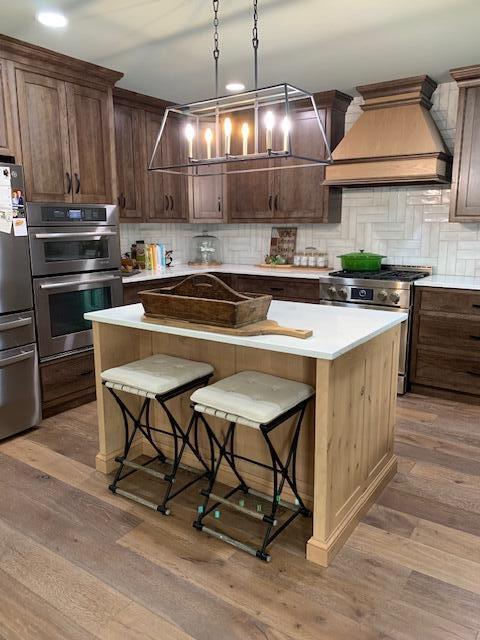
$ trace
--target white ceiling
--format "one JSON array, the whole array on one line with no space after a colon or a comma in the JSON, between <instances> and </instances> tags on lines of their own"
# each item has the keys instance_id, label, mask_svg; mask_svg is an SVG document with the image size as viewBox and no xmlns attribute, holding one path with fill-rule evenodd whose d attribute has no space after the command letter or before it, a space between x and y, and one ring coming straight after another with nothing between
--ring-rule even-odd
<instances>
[{"instance_id":1,"label":"white ceiling","mask_svg":"<svg viewBox=\"0 0 480 640\"><path fill-rule=\"evenodd\" d=\"M356 85L425 73L440 81L449 79L448 72L451 67L480 63L478 28L480 24L480 0L259 0L259 85L287 81L312 91L336 88L351 93ZM213 94L212 29L212 2L207 0L17 0L8 3L4 0L0 22L0 30L5 34L121 71L125 74L119 86L178 102L209 97ZM249 89L252 85L251 18L252 0L220 0L220 87L233 80L243 81ZM50 29L35 21L36 11L45 8L62 10L69 19L69 26L59 30Z\"/></svg>"}]
</instances>

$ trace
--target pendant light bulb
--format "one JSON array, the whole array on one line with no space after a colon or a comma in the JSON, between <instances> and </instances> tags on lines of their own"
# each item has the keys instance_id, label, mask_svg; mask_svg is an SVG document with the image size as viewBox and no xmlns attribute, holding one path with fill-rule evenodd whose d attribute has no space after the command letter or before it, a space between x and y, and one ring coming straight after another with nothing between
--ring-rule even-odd
<instances>
[{"instance_id":1,"label":"pendant light bulb","mask_svg":"<svg viewBox=\"0 0 480 640\"><path fill-rule=\"evenodd\" d=\"M207 147L207 159L211 159L211 146L213 138L213 134L212 130L209 126L205 131L205 139Z\"/></svg>"},{"instance_id":2,"label":"pendant light bulb","mask_svg":"<svg viewBox=\"0 0 480 640\"><path fill-rule=\"evenodd\" d=\"M243 146L242 150L243 156L248 155L248 144L249 130L249 126L247 122L243 122L241 129Z\"/></svg>"},{"instance_id":3,"label":"pendant light bulb","mask_svg":"<svg viewBox=\"0 0 480 640\"><path fill-rule=\"evenodd\" d=\"M267 111L265 115L266 139L266 147L267 151L272 149L272 135L273 129L275 122L275 117L272 111Z\"/></svg>"},{"instance_id":4,"label":"pendant light bulb","mask_svg":"<svg viewBox=\"0 0 480 640\"><path fill-rule=\"evenodd\" d=\"M188 157L191 158L193 157L193 140L195 135L195 131L193 125L189 123L188 123L185 128L185 133L188 143Z\"/></svg>"},{"instance_id":5,"label":"pendant light bulb","mask_svg":"<svg viewBox=\"0 0 480 640\"><path fill-rule=\"evenodd\" d=\"M232 122L231 120L228 116L224 121L225 146L225 153L226 155L230 154L230 147L232 128Z\"/></svg>"},{"instance_id":6,"label":"pendant light bulb","mask_svg":"<svg viewBox=\"0 0 480 640\"><path fill-rule=\"evenodd\" d=\"M289 150L289 135L291 128L291 122L288 116L284 116L282 123L283 139L283 148L284 152L288 152Z\"/></svg>"}]
</instances>

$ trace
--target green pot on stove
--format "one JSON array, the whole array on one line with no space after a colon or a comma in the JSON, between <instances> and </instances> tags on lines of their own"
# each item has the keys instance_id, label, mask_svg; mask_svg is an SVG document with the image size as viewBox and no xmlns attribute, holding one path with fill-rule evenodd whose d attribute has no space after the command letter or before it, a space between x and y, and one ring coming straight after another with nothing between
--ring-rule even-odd
<instances>
[{"instance_id":1,"label":"green pot on stove","mask_svg":"<svg viewBox=\"0 0 480 640\"><path fill-rule=\"evenodd\" d=\"M385 256L378 254L366 252L363 249L358 252L354 252L338 256L341 260L342 269L351 272L361 271L368 272L373 272L380 271L382 261Z\"/></svg>"}]
</instances>

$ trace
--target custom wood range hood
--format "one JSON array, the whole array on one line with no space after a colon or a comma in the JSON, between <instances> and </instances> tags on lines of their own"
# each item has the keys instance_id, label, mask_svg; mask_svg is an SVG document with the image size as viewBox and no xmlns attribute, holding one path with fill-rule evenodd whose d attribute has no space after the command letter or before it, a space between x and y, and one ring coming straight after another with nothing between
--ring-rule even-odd
<instances>
[{"instance_id":1,"label":"custom wood range hood","mask_svg":"<svg viewBox=\"0 0 480 640\"><path fill-rule=\"evenodd\" d=\"M429 111L432 105L430 99L437 85L428 75L423 75L403 79L356 87L364 100L361 107L364 112L354 124L333 152L334 163L326 167L326 185L365 186L404 184L449 183L451 178L451 156Z\"/></svg>"}]
</instances>

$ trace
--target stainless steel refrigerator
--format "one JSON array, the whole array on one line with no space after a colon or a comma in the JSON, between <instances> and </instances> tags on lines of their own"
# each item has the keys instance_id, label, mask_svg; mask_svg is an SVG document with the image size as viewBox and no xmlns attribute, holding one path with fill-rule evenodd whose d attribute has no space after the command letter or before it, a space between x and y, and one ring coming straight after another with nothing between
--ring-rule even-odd
<instances>
[{"instance_id":1,"label":"stainless steel refrigerator","mask_svg":"<svg viewBox=\"0 0 480 640\"><path fill-rule=\"evenodd\" d=\"M11 190L12 208L14 216L10 232L5 232L5 219L0 236L0 440L38 424L41 418L41 409L39 375L32 291L32 284L28 244L28 238L25 234L26 224L21 220L25 218L25 196L22 166L0 163L1 184L0 205L0 216L7 208L6 198L7 188Z\"/></svg>"}]
</instances>

